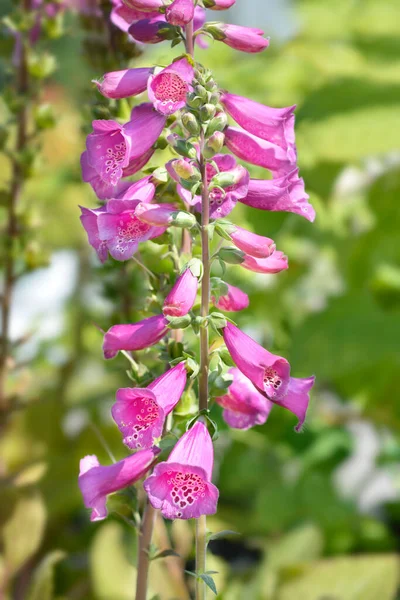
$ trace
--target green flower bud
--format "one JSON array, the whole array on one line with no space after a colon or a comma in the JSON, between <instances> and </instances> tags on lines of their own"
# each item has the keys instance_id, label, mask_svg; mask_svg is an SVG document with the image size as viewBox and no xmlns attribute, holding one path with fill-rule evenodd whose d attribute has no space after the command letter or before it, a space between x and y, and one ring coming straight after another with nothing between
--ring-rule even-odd
<instances>
[{"instance_id":1,"label":"green flower bud","mask_svg":"<svg viewBox=\"0 0 400 600\"><path fill-rule=\"evenodd\" d=\"M200 125L197 120L195 116L191 113L184 113L182 117L182 121L183 125L187 131L191 134L197 136L200 132Z\"/></svg>"},{"instance_id":2,"label":"green flower bud","mask_svg":"<svg viewBox=\"0 0 400 600\"><path fill-rule=\"evenodd\" d=\"M238 174L233 171L227 171L225 172L221 172L215 175L212 179L210 183L210 190L214 187L227 188L237 183Z\"/></svg>"},{"instance_id":3,"label":"green flower bud","mask_svg":"<svg viewBox=\"0 0 400 600\"><path fill-rule=\"evenodd\" d=\"M199 108L203 103L203 99L198 96L194 93L192 93L188 95L186 102L189 107L194 108Z\"/></svg>"},{"instance_id":4,"label":"green flower bud","mask_svg":"<svg viewBox=\"0 0 400 600\"><path fill-rule=\"evenodd\" d=\"M217 92L212 92L209 96L209 103L215 106L219 103L220 99L220 94Z\"/></svg>"},{"instance_id":5,"label":"green flower bud","mask_svg":"<svg viewBox=\"0 0 400 600\"><path fill-rule=\"evenodd\" d=\"M184 211L177 211L171 214L171 225L176 227L185 228L189 229L196 225L197 221L196 222L196 217L192 214L188 212Z\"/></svg>"},{"instance_id":6,"label":"green flower bud","mask_svg":"<svg viewBox=\"0 0 400 600\"><path fill-rule=\"evenodd\" d=\"M216 109L214 105L209 103L207 103L200 108L200 116L202 121L204 122L208 121L214 117Z\"/></svg>"},{"instance_id":7,"label":"green flower bud","mask_svg":"<svg viewBox=\"0 0 400 600\"><path fill-rule=\"evenodd\" d=\"M195 89L196 95L205 100L207 99L207 90L201 85L196 85L194 89Z\"/></svg>"},{"instance_id":8,"label":"green flower bud","mask_svg":"<svg viewBox=\"0 0 400 600\"><path fill-rule=\"evenodd\" d=\"M185 329L190 326L192 318L188 313L187 315L180 317L166 317L169 322L169 328L172 329Z\"/></svg>"},{"instance_id":9,"label":"green flower bud","mask_svg":"<svg viewBox=\"0 0 400 600\"><path fill-rule=\"evenodd\" d=\"M207 141L204 148L204 154L206 158L212 158L216 154L220 152L224 144L225 136L222 132L215 132Z\"/></svg>"},{"instance_id":10,"label":"green flower bud","mask_svg":"<svg viewBox=\"0 0 400 600\"><path fill-rule=\"evenodd\" d=\"M172 162L171 165L173 169L178 176L178 177L183 179L188 180L194 176L197 170L192 164L187 161L183 159L177 159Z\"/></svg>"},{"instance_id":11,"label":"green flower bud","mask_svg":"<svg viewBox=\"0 0 400 600\"><path fill-rule=\"evenodd\" d=\"M223 131L228 124L228 119L225 113L221 111L221 112L217 113L213 119L209 122L206 132L206 136L209 137L217 131Z\"/></svg>"},{"instance_id":12,"label":"green flower bud","mask_svg":"<svg viewBox=\"0 0 400 600\"><path fill-rule=\"evenodd\" d=\"M174 149L177 153L188 158L195 159L197 158L197 152L195 146L187 141L176 136L173 134L169 135L167 139L169 143Z\"/></svg>"},{"instance_id":13,"label":"green flower bud","mask_svg":"<svg viewBox=\"0 0 400 600\"><path fill-rule=\"evenodd\" d=\"M245 258L245 253L238 249L233 247L222 247L218 253L219 258L223 261L229 264L242 264Z\"/></svg>"}]
</instances>

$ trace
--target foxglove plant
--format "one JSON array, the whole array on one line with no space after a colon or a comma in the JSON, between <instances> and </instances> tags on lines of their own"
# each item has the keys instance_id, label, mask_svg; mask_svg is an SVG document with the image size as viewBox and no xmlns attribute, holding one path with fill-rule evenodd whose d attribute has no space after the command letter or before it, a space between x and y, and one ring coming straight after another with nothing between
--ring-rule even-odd
<instances>
[{"instance_id":1,"label":"foxglove plant","mask_svg":"<svg viewBox=\"0 0 400 600\"><path fill-rule=\"evenodd\" d=\"M305 419L314 378L292 378L289 361L266 350L232 323L222 312L242 311L250 305L247 293L223 280L227 265L235 265L257 273L275 274L288 269L288 259L270 238L252 233L226 219L238 202L263 210L297 213L312 222L315 214L298 173L294 129L294 107L272 108L219 88L210 71L194 58L195 41L202 48L206 36L243 52L256 53L268 48L269 40L261 30L216 22L205 23L205 7L219 12L235 4L233 0L113 0L112 22L136 41L152 44L168 40L174 47L184 42L185 48L169 66L151 66L107 72L95 81L101 96L130 106L129 121L118 119L94 120L81 161L84 180L90 184L102 203L96 208L82 208L81 221L100 260L136 261L147 276L150 296L144 303L144 317L135 323L114 323L103 336L104 359L111 359L122 353L134 365L130 376L138 385L118 389L111 414L122 435L122 442L135 453L111 467L101 467L94 456L83 458L79 482L86 506L93 509L92 519L106 518L106 495L128 487L146 474L143 486L148 498L141 522L136 600L146 600L150 545L155 510L167 519L196 519L196 599L204 600L211 578L206 569L206 516L216 512L219 493L212 480L216 426L210 417L210 400L224 407L223 418L229 426L242 430L265 423L274 404L287 408L299 419L295 429L300 431ZM151 239L169 249L160 258L171 260L172 271L164 274L142 260L140 252ZM197 391L198 404L186 424L173 413L185 391L189 375L188 392ZM157 347L166 363L163 374L153 379L145 357L154 357ZM246 163L269 169L272 179L251 180ZM158 148L164 150L165 165L155 166ZM168 456L166 441L174 437L176 444ZM137 375L141 369L150 374L146 382ZM145 172L134 182L130 178L145 167ZM146 92L148 97L137 104L136 97ZM193 347L193 339L199 339L198 348ZM229 116L237 125L230 125Z\"/></svg>"}]
</instances>

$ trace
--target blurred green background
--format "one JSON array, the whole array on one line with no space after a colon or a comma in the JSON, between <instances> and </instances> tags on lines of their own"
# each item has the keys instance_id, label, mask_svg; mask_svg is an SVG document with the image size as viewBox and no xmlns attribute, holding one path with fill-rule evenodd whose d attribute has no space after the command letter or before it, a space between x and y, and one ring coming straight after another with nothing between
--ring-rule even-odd
<instances>
[{"instance_id":1,"label":"blurred green background","mask_svg":"<svg viewBox=\"0 0 400 600\"><path fill-rule=\"evenodd\" d=\"M246 432L228 432L217 406L212 409L221 431L216 446L215 482L221 491L218 515L208 520L211 531L234 530L241 534L213 542L208 566L213 571L221 600L392 600L399 598L398 559L400 544L400 407L399 396L400 350L400 8L398 0L304 0L283 4L262 2L252 4L240 0L236 20L249 17L246 24L263 25L271 38L270 49L258 56L243 55L215 42L207 51L197 50L197 59L213 69L220 86L274 106L297 104L297 139L300 169L318 216L313 225L295 215L262 212L239 205L231 216L234 221L270 238L289 256L290 270L277 276L255 275L231 266L227 280L248 290L252 305L237 317L237 323L269 348L290 358L294 376L318 376L304 433L295 435L292 415L276 408L265 425ZM99 430L118 460L126 454L109 411L116 389L130 385L123 356L108 364L102 360L101 337L93 322L107 329L128 297L134 318L142 308L141 275L136 269L100 267L80 225L78 204L96 206L94 194L80 179L79 156L84 146L82 105L96 95L89 81L102 74L83 59L83 33L71 16L68 35L53 44L59 67L44 95L55 106L57 127L46 135L38 173L27 185L22 204L35 233L28 245L26 261L44 266L23 277L16 286L11 327L14 339L30 333L29 340L16 351L19 364L12 383L23 400L24 409L14 413L0 440L0 522L3 526L0 577L16 577L12 598L34 600L127 600L133 597L136 543L134 534L116 517L91 525L77 486L79 458L94 452L104 464L110 460L99 437ZM151 596L184 599L177 558L171 557L151 564ZM156 537L163 548L168 534L190 569L192 529L189 523L177 522L165 529L159 524ZM147 50L133 64L166 63L173 54L163 44ZM7 160L0 156L0 187L9 177Z\"/></svg>"}]
</instances>

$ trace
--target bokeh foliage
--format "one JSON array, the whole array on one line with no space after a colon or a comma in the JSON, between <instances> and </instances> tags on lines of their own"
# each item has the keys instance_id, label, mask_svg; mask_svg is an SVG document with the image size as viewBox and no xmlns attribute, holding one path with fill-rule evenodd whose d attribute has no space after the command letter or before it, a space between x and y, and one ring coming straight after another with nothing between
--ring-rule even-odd
<instances>
[{"instance_id":1,"label":"bokeh foliage","mask_svg":"<svg viewBox=\"0 0 400 600\"><path fill-rule=\"evenodd\" d=\"M236 208L232 220L270 237L289 255L290 270L277 276L252 276L238 267L229 268L228 281L244 286L251 294L251 305L236 321L272 350L288 356L296 376L318 375L306 432L296 435L292 415L275 408L265 426L247 433L236 432L229 437L217 406L212 410L221 432L216 444L217 464L216 482L222 494L217 517L208 521L211 530L233 529L241 534L213 542L209 568L219 572L215 575L220 599L303 600L393 600L397 597L400 508L398 489L399 432L400 246L397 239L400 220L400 27L398 0L300 0L292 5L299 21L296 35L282 45L273 41L267 52L251 58L215 44L199 58L213 69L221 86L274 106L297 104L297 134L300 168L318 215L313 225L295 215L270 214L243 207ZM91 191L80 182L79 155L84 143L81 106L88 97L89 80L101 74L82 60L82 36L73 20L68 25L71 34L53 43L60 69L45 93L56 107L57 127L46 135L43 160L24 195L30 220L39 224L32 246L32 262L59 257L56 282L43 285L40 292L43 311L29 327L36 331L31 349L26 352L32 364L19 371L17 384L27 407L15 415L0 444L3 478L1 482L2 563L22 576L36 568L28 599L129 600L133 591L135 538L117 518L96 525L90 524L76 484L79 459L87 453L96 453L101 461L110 461L92 425L100 429L117 458L124 455L119 433L108 417L115 389L129 385L123 356L106 365L101 359L101 336L93 322L107 329L128 297L133 319L141 315L143 279L137 269L128 267L117 282L112 267L99 267L80 226L78 204L95 205ZM355 431L360 424L369 426L378 442L369 471L356 489L338 485L338 472L356 449ZM62 320L58 332L45 337L39 335L47 320L47 285L58 285L70 260L74 274L60 307ZM162 599L180 597L173 569L174 556L153 563L150 589ZM363 498L379 467L391 479L394 492L366 508ZM178 551L190 561L191 528L176 522L169 530ZM156 46L133 64L167 63L171 53ZM142 259L167 270L169 261L159 262L163 247L150 243ZM7 177L6 161L0 157L0 182ZM57 563L54 586L50 574Z\"/></svg>"}]
</instances>

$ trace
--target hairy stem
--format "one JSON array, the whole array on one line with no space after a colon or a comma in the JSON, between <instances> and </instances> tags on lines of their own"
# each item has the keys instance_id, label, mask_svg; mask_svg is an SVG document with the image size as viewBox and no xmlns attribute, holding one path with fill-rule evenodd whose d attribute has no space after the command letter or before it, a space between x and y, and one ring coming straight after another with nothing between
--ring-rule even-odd
<instances>
[{"instance_id":1,"label":"hairy stem","mask_svg":"<svg viewBox=\"0 0 400 600\"><path fill-rule=\"evenodd\" d=\"M1 304L2 318L0 356L0 410L7 411L8 403L6 390L7 362L10 344L9 337L10 314L15 274L14 242L18 234L18 227L17 208L22 192L24 180L23 168L19 161L19 156L25 147L27 140L27 122L28 112L26 96L29 89L29 81L24 40L21 40L21 45L16 73L16 91L22 102L16 117L17 123L15 150L16 157L13 161L9 200L7 208L7 221L4 245L4 280L3 293L1 297ZM21 4L24 11L30 11L30 0L23 0Z\"/></svg>"},{"instance_id":2,"label":"hairy stem","mask_svg":"<svg viewBox=\"0 0 400 600\"><path fill-rule=\"evenodd\" d=\"M185 32L185 46L187 54L191 55L192 57L194 54L194 48L193 27L193 21L192 21L186 25Z\"/></svg>"},{"instance_id":3,"label":"hairy stem","mask_svg":"<svg viewBox=\"0 0 400 600\"><path fill-rule=\"evenodd\" d=\"M206 570L206 535L207 531L206 526L206 516L203 515L196 520L196 571L197 575L204 573ZM201 578L197 577L196 582L196 600L205 600L207 591L206 585Z\"/></svg>"},{"instance_id":4,"label":"hairy stem","mask_svg":"<svg viewBox=\"0 0 400 600\"><path fill-rule=\"evenodd\" d=\"M153 508L148 499L144 513L139 536L138 561L137 569L136 600L146 600L147 594L148 574L150 561L149 558L149 552L156 514L156 509Z\"/></svg>"}]
</instances>

